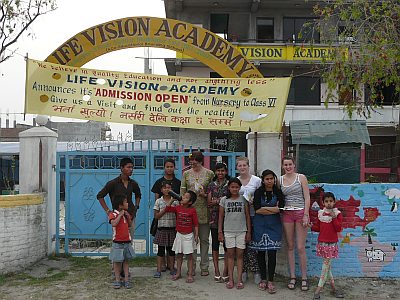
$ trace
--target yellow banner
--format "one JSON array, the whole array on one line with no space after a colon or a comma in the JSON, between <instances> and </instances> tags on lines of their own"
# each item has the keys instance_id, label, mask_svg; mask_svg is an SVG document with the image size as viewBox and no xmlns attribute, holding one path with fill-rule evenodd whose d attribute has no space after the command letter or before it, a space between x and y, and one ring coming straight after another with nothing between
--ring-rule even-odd
<instances>
[{"instance_id":1,"label":"yellow banner","mask_svg":"<svg viewBox=\"0 0 400 300\"><path fill-rule=\"evenodd\" d=\"M246 58L250 60L269 61L281 60L300 61L316 61L329 60L335 48L324 46L317 47L315 46L302 46L286 45L274 46L270 45L254 46L250 46L240 45L236 47L242 54ZM191 56L181 53L177 53L176 57L179 59L191 59Z\"/></svg>"},{"instance_id":2,"label":"yellow banner","mask_svg":"<svg viewBox=\"0 0 400 300\"><path fill-rule=\"evenodd\" d=\"M280 132L290 84L292 78L191 78L87 69L27 59L26 98L25 112L29 113L97 121L123 123L143 125L218 130L252 131L265 132Z\"/></svg>"}]
</instances>

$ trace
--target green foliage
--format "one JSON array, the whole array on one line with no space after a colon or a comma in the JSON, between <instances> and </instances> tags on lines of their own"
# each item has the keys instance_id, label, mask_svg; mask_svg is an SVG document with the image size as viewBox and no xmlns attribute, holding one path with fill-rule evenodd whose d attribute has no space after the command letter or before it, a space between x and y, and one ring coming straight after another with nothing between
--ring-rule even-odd
<instances>
[{"instance_id":1,"label":"green foliage","mask_svg":"<svg viewBox=\"0 0 400 300\"><path fill-rule=\"evenodd\" d=\"M27 1L13 0L0 0L0 63L12 57L16 50L17 49L10 49L18 40L23 33L27 32L32 23L40 16L56 9L56 0L31 0ZM32 34L29 32L28 36Z\"/></svg>"},{"instance_id":2,"label":"green foliage","mask_svg":"<svg viewBox=\"0 0 400 300\"><path fill-rule=\"evenodd\" d=\"M393 105L399 104L400 84L400 0L394 0L338 0L336 1L324 1L314 7L314 13L318 17L317 28L321 32L322 42L330 45L335 48L330 58L323 61L319 69L322 71L322 77L327 84L328 90L326 104L337 97L336 91L342 94L347 92L350 96L344 98L345 109L350 117L355 113L368 117L374 109L381 106L384 98L382 87L394 86L398 96L394 98ZM364 92L364 86L370 90L370 95L368 101L361 101L361 96ZM357 97L351 92L357 90Z\"/></svg>"}]
</instances>

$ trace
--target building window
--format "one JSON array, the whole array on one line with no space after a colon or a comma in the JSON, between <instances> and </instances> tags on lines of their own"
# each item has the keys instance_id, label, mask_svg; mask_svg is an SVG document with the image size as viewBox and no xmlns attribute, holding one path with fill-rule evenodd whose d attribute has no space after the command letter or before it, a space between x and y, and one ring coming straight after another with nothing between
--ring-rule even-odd
<instances>
[{"instance_id":1,"label":"building window","mask_svg":"<svg viewBox=\"0 0 400 300\"><path fill-rule=\"evenodd\" d=\"M228 35L229 15L230 14L211 14L210 17L210 31L226 39L227 39Z\"/></svg>"},{"instance_id":2,"label":"building window","mask_svg":"<svg viewBox=\"0 0 400 300\"><path fill-rule=\"evenodd\" d=\"M395 87L395 85L386 86L382 85L377 88L378 98L375 100L375 104L383 106L388 106L399 105L400 103L400 93L396 92ZM368 104L370 101L370 96L371 92L369 87L365 87L365 100ZM380 96L381 94L382 98L380 98L379 94Z\"/></svg>"},{"instance_id":3,"label":"building window","mask_svg":"<svg viewBox=\"0 0 400 300\"><path fill-rule=\"evenodd\" d=\"M356 42L356 41L355 37L353 37L349 30L343 25L339 25L338 28L338 39L339 43L348 44L350 44Z\"/></svg>"},{"instance_id":4,"label":"building window","mask_svg":"<svg viewBox=\"0 0 400 300\"><path fill-rule=\"evenodd\" d=\"M270 42L274 42L274 20L271 18L257 18L256 22L257 32L257 42L266 43Z\"/></svg>"},{"instance_id":5,"label":"building window","mask_svg":"<svg viewBox=\"0 0 400 300\"><path fill-rule=\"evenodd\" d=\"M357 93L355 89L344 88L344 87L340 85L338 91L338 95L339 105L344 105L358 101L360 99L357 99Z\"/></svg>"},{"instance_id":6,"label":"building window","mask_svg":"<svg viewBox=\"0 0 400 300\"><path fill-rule=\"evenodd\" d=\"M285 17L283 20L283 37L284 41L299 42L315 42L320 43L320 33L316 30L314 20L315 22L315 18L303 18Z\"/></svg>"},{"instance_id":7,"label":"building window","mask_svg":"<svg viewBox=\"0 0 400 300\"><path fill-rule=\"evenodd\" d=\"M320 78L310 77L294 77L292 80L287 103L289 105L321 105L320 94Z\"/></svg>"}]
</instances>

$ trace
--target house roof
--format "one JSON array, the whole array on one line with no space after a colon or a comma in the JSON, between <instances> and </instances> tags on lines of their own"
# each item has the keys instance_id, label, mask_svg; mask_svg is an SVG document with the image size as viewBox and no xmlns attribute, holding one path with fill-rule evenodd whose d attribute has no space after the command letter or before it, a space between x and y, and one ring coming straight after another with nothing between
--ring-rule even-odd
<instances>
[{"instance_id":1,"label":"house roof","mask_svg":"<svg viewBox=\"0 0 400 300\"><path fill-rule=\"evenodd\" d=\"M307 144L324 145L331 144L354 143L364 143L370 145L370 139L366 123L366 121L346 120L331 120L327 121L323 120L313 120L307 121L304 120L300 121L290 121L290 127L293 144Z\"/></svg>"}]
</instances>

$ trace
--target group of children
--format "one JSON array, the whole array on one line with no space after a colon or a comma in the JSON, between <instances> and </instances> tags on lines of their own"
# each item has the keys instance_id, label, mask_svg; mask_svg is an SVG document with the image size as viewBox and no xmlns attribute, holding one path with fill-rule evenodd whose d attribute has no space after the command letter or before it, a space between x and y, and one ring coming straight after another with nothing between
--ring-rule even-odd
<instances>
[{"instance_id":1,"label":"group of children","mask_svg":"<svg viewBox=\"0 0 400 300\"><path fill-rule=\"evenodd\" d=\"M212 249L215 272L215 282L225 282L228 289L234 288L234 267L236 259L237 271L237 279L236 288L241 289L245 287L242 281L243 261L243 252L247 245L257 251L257 257L262 280L258 287L272 294L277 291L273 283L276 263L276 252L281 247L282 229L280 217L280 209L284 207L284 197L277 184L277 177L273 171L267 169L261 174L262 186L255 191L253 205L256 214L251 222L248 201L240 194L241 182L237 177L228 178L226 165L219 162L216 166L214 182L207 189L212 241ZM196 193L190 190L183 194L179 202L170 196L171 182L164 181L161 186L162 196L156 200L154 208L155 216L158 221L158 227L154 242L163 254L167 251L168 255L168 264L171 268L172 281L182 278L182 269L183 255L186 255L188 262L187 283L192 283L194 271L193 253L197 247L199 237L198 230L198 220L195 208L191 207L197 199ZM320 299L320 291L328 279L334 295L339 298L343 298L342 294L335 289L331 268L331 259L338 257L338 238L337 233L341 231L342 216L339 210L335 208L335 196L329 192L324 194L323 207L319 212L317 220L312 226L313 231L319 232L316 254L324 259L319 283L314 295L314 299ZM130 216L126 213L127 207L126 199L117 199L112 203L116 209L110 215L110 222L113 227L113 243L110 258L114 263L114 271L116 276L115 289L123 286L130 288L128 277L128 261L133 254L128 228L130 224ZM220 242L223 242L225 251L224 262L224 270L221 276L218 264ZM160 278L163 262L160 254L157 258L157 270L155 277ZM121 284L120 273L122 267L124 271L125 277ZM176 272L173 268L176 254ZM266 265L266 253L268 258L268 265Z\"/></svg>"}]
</instances>

